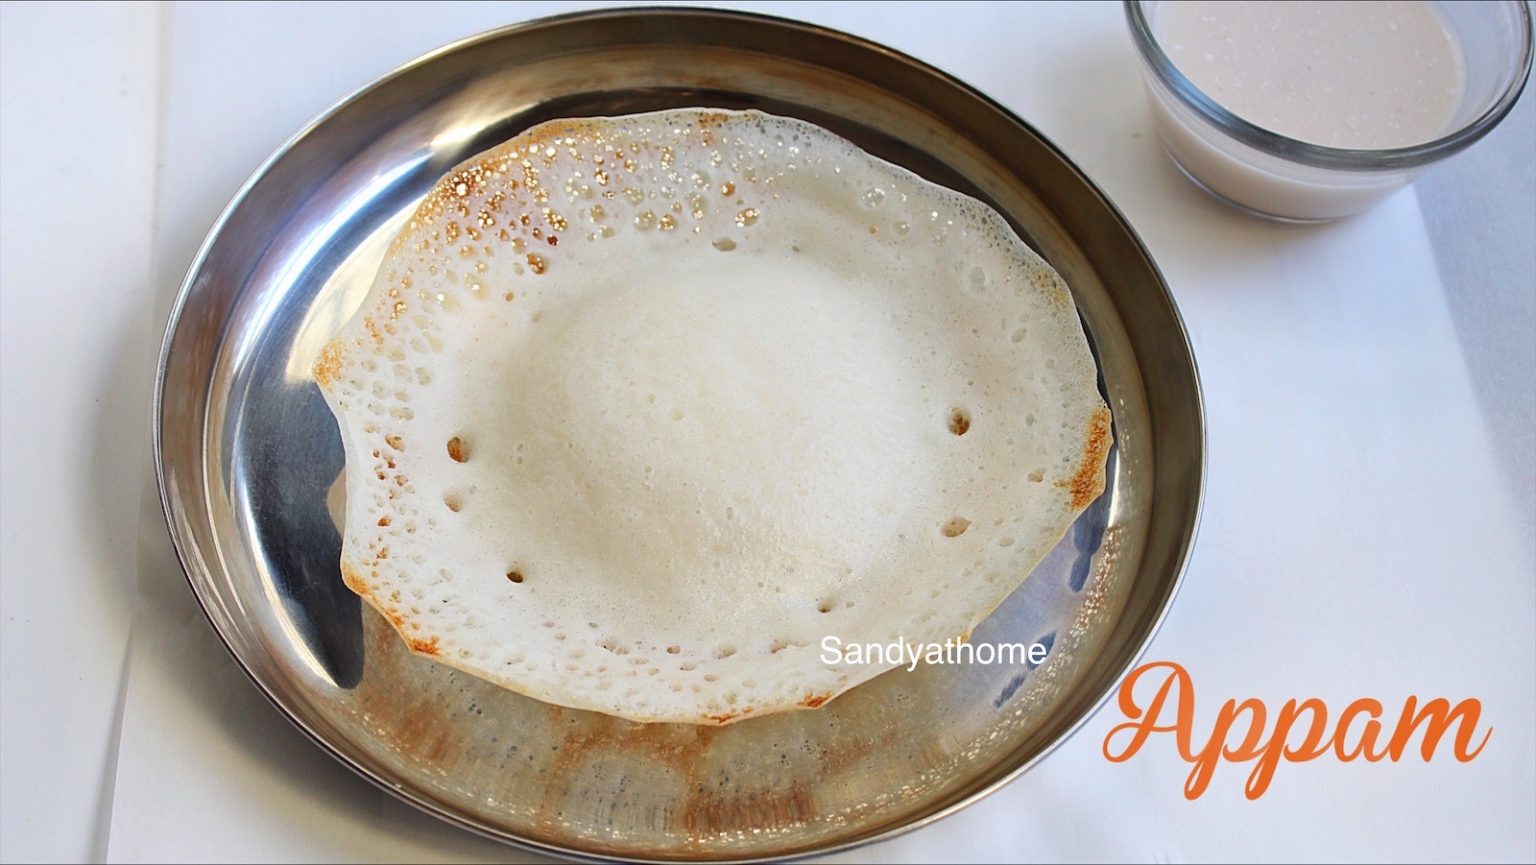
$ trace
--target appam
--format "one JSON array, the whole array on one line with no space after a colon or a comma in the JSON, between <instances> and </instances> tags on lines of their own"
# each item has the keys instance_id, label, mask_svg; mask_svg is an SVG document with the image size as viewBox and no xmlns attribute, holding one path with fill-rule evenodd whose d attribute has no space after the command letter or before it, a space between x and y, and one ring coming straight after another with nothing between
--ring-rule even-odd
<instances>
[{"instance_id":1,"label":"appam","mask_svg":"<svg viewBox=\"0 0 1536 865\"><path fill-rule=\"evenodd\" d=\"M1103 487L1111 424L1076 308L1061 278L988 206L875 157L813 123L761 113L685 109L624 116L548 121L460 165L441 179L392 243L362 308L322 352L315 375L343 432L347 502L340 569L348 586L387 617L413 651L545 702L646 721L722 724L794 708L814 708L895 665L828 661L826 644L961 641L1017 587Z\"/></svg>"}]
</instances>

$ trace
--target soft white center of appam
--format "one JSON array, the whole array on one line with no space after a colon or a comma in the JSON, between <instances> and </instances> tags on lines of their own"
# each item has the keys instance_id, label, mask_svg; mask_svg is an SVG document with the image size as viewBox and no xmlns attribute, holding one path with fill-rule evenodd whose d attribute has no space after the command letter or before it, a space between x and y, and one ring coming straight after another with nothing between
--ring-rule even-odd
<instances>
[{"instance_id":1,"label":"soft white center of appam","mask_svg":"<svg viewBox=\"0 0 1536 865\"><path fill-rule=\"evenodd\" d=\"M542 313L504 365L496 391L454 402L471 408L464 425L486 483L470 513L507 521L506 532L474 531L467 536L501 546L510 566L528 567L530 586L561 608L597 594L639 628L683 634L728 631L736 618L803 620L807 580L815 596L834 591L837 581L887 555L908 501L932 499L934 475L913 465L933 462L942 429L926 399L919 362L890 325L891 312L869 303L881 294L849 283L801 255L788 253L722 261L717 257L675 256L587 283L579 298ZM539 539L539 562L520 564L525 538ZM785 578L798 587L793 595L773 590ZM738 608L747 597L758 599L751 609Z\"/></svg>"}]
</instances>

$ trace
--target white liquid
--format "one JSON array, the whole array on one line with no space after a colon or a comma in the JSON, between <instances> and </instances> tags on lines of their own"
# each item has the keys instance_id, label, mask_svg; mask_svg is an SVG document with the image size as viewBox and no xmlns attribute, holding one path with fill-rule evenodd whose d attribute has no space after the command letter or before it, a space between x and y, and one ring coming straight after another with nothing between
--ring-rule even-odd
<instances>
[{"instance_id":1,"label":"white liquid","mask_svg":"<svg viewBox=\"0 0 1536 865\"><path fill-rule=\"evenodd\" d=\"M1425 143L1448 131L1462 99L1466 79L1460 47L1433 4L1419 0L1400 2L1233 2L1226 0L1171 0L1159 5L1153 26L1166 53L1185 77L1219 104L1253 124L1296 140L1338 148L1381 149Z\"/></svg>"}]
</instances>

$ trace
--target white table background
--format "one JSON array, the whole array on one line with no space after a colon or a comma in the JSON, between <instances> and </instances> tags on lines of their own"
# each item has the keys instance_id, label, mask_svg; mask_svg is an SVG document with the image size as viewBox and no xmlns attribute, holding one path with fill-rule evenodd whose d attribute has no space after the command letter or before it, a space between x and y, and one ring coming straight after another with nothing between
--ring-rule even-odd
<instances>
[{"instance_id":1,"label":"white table background","mask_svg":"<svg viewBox=\"0 0 1536 865\"><path fill-rule=\"evenodd\" d=\"M1197 686L1199 730L1227 697L1322 697L1336 710L1359 695L1398 705L1408 695L1480 698L1493 736L1481 757L1461 765L1443 748L1434 762L1283 764L1261 801L1240 795L1246 767L1224 766L1198 802L1180 796L1186 765L1158 738L1128 763L1109 765L1099 747L1119 715L1110 706L1035 770L980 804L913 835L834 858L841 862L953 860L1536 859L1536 111L1529 96L1491 137L1368 214L1333 225L1297 228L1244 217L1203 196L1159 152L1118 5L728 3L831 25L893 45L956 74L1007 104L1061 146L1122 208L1158 260L1185 314L1202 371L1209 416L1209 482L1203 524L1185 585L1148 657L1187 665ZM271 709L236 668L195 606L172 555L150 481L147 407L160 331L182 273L211 222L246 175L292 131L343 94L422 52L485 28L593 3L204 5L0 6L0 623L0 859L7 861L521 861L530 857L439 823L389 798L323 755Z\"/></svg>"}]
</instances>

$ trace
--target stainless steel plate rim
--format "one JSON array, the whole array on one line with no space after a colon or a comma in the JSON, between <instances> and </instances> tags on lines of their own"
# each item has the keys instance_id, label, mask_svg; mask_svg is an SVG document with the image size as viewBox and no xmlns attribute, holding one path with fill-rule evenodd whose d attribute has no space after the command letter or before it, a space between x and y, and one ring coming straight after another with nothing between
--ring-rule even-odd
<instances>
[{"instance_id":1,"label":"stainless steel plate rim","mask_svg":"<svg viewBox=\"0 0 1536 865\"><path fill-rule=\"evenodd\" d=\"M346 94L283 141L245 180L218 216L193 257L172 305L157 362L151 421L153 459L161 508L183 573L201 609L238 666L277 711L320 748L366 780L416 808L478 835L536 852L579 861L663 861L573 849L513 835L447 809L360 765L305 722L247 665L209 608L212 577L192 553L197 543L177 522L164 444L166 387L176 333L208 257L232 216L272 168L303 141L358 98L432 61L481 43L566 21L638 15L708 15L794 27L896 57L981 101L1017 126L1028 130L1070 167L1123 227L1151 269L1167 300L1182 349L1180 361L1186 362L1195 385L1191 398L1197 428L1198 472L1187 535L1177 552L1166 597L1145 633L1113 676L1117 683L1143 655L1160 628L1183 581L1203 510L1207 469L1205 413L1198 370L1183 319L1154 260L1119 209L1053 143L999 102L968 84L911 56L855 35L801 21L757 13L682 7L630 7L560 14L508 25L465 37L409 61ZM1107 702L1116 689L1107 687L1088 710L1044 748L986 786L928 814L872 835L827 845L795 856L830 854L893 838L947 817L1016 780L1082 728ZM754 857L730 861L769 861L778 857Z\"/></svg>"}]
</instances>

